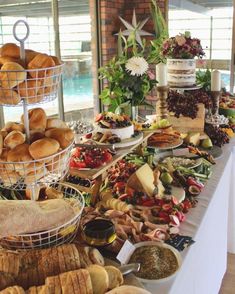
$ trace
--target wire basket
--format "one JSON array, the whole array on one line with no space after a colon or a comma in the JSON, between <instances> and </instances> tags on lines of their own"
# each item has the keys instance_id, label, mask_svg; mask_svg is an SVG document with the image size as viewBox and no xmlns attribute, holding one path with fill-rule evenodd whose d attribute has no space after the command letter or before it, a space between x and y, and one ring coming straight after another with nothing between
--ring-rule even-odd
<instances>
[{"instance_id":1,"label":"wire basket","mask_svg":"<svg viewBox=\"0 0 235 294\"><path fill-rule=\"evenodd\" d=\"M23 102L28 105L43 103L48 102L54 100L57 96L62 74L63 64L52 67L44 68L40 69L22 70L0 70L0 81L1 85L0 90L0 105L9 106L18 106L23 104Z\"/></svg>"},{"instance_id":2,"label":"wire basket","mask_svg":"<svg viewBox=\"0 0 235 294\"><path fill-rule=\"evenodd\" d=\"M39 184L47 184L55 182L64 177L67 173L69 169L69 163L71 151L73 147L73 142L71 145L59 152L51 156L36 160L20 162L14 162L0 161L0 187L5 188L17 190L24 190L25 188L34 187Z\"/></svg>"},{"instance_id":3,"label":"wire basket","mask_svg":"<svg viewBox=\"0 0 235 294\"><path fill-rule=\"evenodd\" d=\"M73 187L67 184L63 183L49 185L55 188L59 191L63 192L65 198L71 198L76 199L76 203L73 206L77 212L75 216L69 221L63 225L54 228L47 231L37 232L28 234L24 234L15 236L11 236L0 239L0 245L5 248L10 250L23 249L35 249L46 248L63 244L68 243L73 241L77 233L81 216L84 206L85 201L80 191Z\"/></svg>"}]
</instances>

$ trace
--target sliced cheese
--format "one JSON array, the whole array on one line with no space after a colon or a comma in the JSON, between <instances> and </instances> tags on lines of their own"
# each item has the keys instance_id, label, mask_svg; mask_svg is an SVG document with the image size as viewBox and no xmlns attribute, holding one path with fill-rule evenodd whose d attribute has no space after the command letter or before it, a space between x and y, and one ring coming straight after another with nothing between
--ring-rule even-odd
<instances>
[{"instance_id":1,"label":"sliced cheese","mask_svg":"<svg viewBox=\"0 0 235 294\"><path fill-rule=\"evenodd\" d=\"M141 191L146 193L149 197L153 196L153 193L155 189L154 180L154 175L152 170L148 164L146 163L135 172L129 179L127 183L127 185L137 191Z\"/></svg>"}]
</instances>

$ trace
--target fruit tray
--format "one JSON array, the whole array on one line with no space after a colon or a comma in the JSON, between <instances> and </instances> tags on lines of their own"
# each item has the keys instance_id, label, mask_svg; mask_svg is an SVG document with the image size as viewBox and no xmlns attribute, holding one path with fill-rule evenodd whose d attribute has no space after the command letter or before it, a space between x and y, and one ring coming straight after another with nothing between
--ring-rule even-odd
<instances>
[{"instance_id":1,"label":"fruit tray","mask_svg":"<svg viewBox=\"0 0 235 294\"><path fill-rule=\"evenodd\" d=\"M37 232L33 232L29 234L24 234L15 236L11 236L0 239L0 245L4 248L13 250L18 249L32 249L47 248L53 246L57 246L66 243L71 242L75 238L79 225L80 219L84 206L84 199L80 191L73 186L63 183L55 184L49 186L55 188L59 191L63 192L65 198L72 198L76 199L76 203L72 206L76 209L76 215L69 221L61 226L56 227L47 231Z\"/></svg>"}]
</instances>

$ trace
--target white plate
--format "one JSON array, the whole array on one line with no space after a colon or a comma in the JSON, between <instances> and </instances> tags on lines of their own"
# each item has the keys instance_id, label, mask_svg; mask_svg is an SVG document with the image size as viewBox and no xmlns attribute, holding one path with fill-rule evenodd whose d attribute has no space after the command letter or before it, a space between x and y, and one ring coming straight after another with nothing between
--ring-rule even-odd
<instances>
[{"instance_id":1,"label":"white plate","mask_svg":"<svg viewBox=\"0 0 235 294\"><path fill-rule=\"evenodd\" d=\"M152 280L140 278L138 276L137 278L141 283L148 284L157 284L165 282L173 278L179 270L182 264L182 259L181 255L178 250L177 250L173 247L167 244L159 242L153 241L144 241L146 242L141 242L133 245L137 248L144 246L155 245L170 249L174 254L175 255L178 262L178 269L171 275L165 278Z\"/></svg>"},{"instance_id":2,"label":"white plate","mask_svg":"<svg viewBox=\"0 0 235 294\"><path fill-rule=\"evenodd\" d=\"M114 146L114 148L123 148L131 146L137 144L141 142L143 138L143 134L142 132L137 135L137 136L122 140L121 142L112 144L104 143L100 143L95 141L93 141L97 143L97 145L107 145Z\"/></svg>"},{"instance_id":3,"label":"white plate","mask_svg":"<svg viewBox=\"0 0 235 294\"><path fill-rule=\"evenodd\" d=\"M183 140L181 139L180 139L174 144L170 144L172 145L168 144L170 145L165 147L160 147L148 145L148 147L149 147L160 150L167 150L176 148L182 145L183 144Z\"/></svg>"},{"instance_id":4,"label":"white plate","mask_svg":"<svg viewBox=\"0 0 235 294\"><path fill-rule=\"evenodd\" d=\"M202 158L192 159L194 158L189 158L186 156L185 158L190 159L195 161L195 164L189 166L185 166L181 164L178 166L182 166L186 168L191 169L195 168L201 165L202 163ZM183 156L167 156L165 157L160 159L160 162L161 163L162 163L161 160L162 161L167 158L178 157L183 158L185 157ZM157 162L156 163L154 159L154 164L157 164L159 161Z\"/></svg>"}]
</instances>

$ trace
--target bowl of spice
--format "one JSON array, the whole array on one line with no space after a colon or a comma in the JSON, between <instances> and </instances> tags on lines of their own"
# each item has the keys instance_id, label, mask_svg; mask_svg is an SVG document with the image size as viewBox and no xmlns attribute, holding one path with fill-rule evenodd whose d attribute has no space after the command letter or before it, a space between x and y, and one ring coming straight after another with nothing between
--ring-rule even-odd
<instances>
[{"instance_id":1,"label":"bowl of spice","mask_svg":"<svg viewBox=\"0 0 235 294\"><path fill-rule=\"evenodd\" d=\"M162 243L153 241L148 241L135 244L136 249L130 257L129 263L141 263L140 270L134 274L142 283L146 283L153 284L166 281L170 279L175 276L180 267L182 263L182 259L180 254L178 250L171 246L167 244Z\"/></svg>"}]
</instances>

